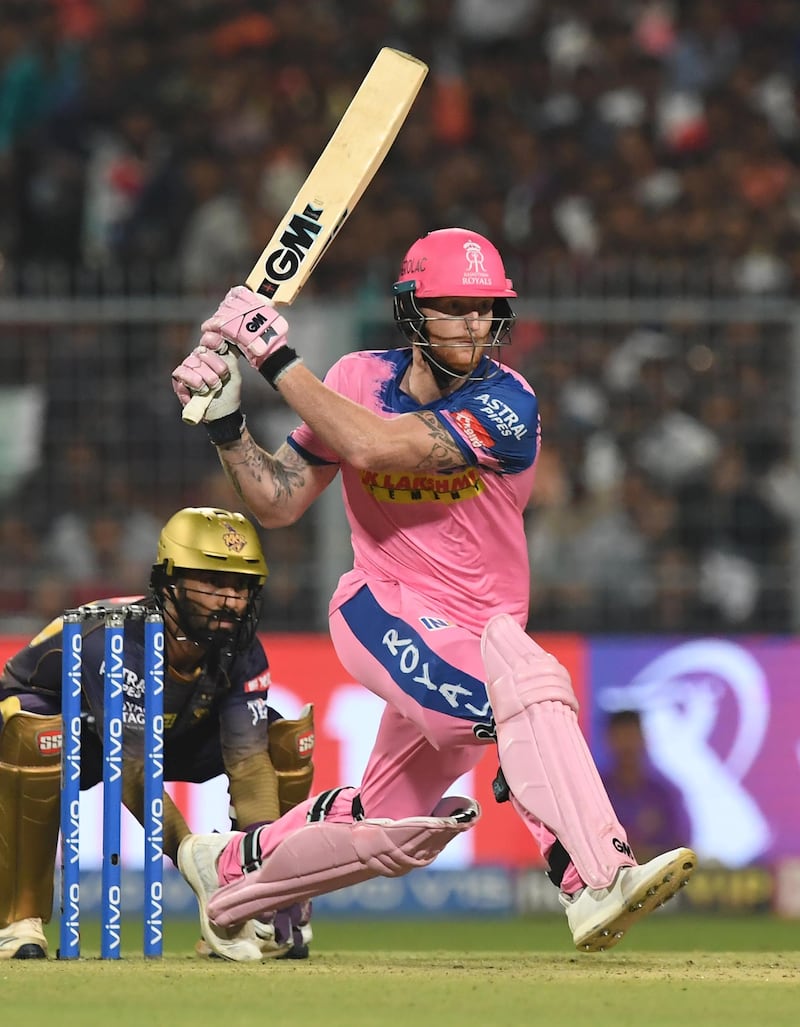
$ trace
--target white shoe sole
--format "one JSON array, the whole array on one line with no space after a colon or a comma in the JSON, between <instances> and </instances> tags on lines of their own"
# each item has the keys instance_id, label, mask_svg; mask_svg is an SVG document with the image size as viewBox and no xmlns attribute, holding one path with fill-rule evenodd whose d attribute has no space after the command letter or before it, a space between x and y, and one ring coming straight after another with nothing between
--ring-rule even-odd
<instances>
[{"instance_id":1,"label":"white shoe sole","mask_svg":"<svg viewBox=\"0 0 800 1027\"><path fill-rule=\"evenodd\" d=\"M586 952L604 952L616 945L635 924L671 899L683 887L687 884L697 864L696 854L689 848L681 848L674 851L670 860L656 868L648 875L644 875L626 897L625 905L622 911L615 910L575 938L575 945L578 950ZM602 916L602 900L598 905L598 913Z\"/></svg>"},{"instance_id":2,"label":"white shoe sole","mask_svg":"<svg viewBox=\"0 0 800 1027\"><path fill-rule=\"evenodd\" d=\"M36 959L47 960L47 946L38 941L21 939L15 948L7 947L0 950L0 960L19 960Z\"/></svg>"},{"instance_id":3,"label":"white shoe sole","mask_svg":"<svg viewBox=\"0 0 800 1027\"><path fill-rule=\"evenodd\" d=\"M309 955L308 945L299 946L283 945L277 946L261 947L261 961L272 959L280 960L287 959L306 959ZM203 959L216 959L220 958L207 942L204 937L195 943L194 951L196 956Z\"/></svg>"},{"instance_id":4,"label":"white shoe sole","mask_svg":"<svg viewBox=\"0 0 800 1027\"><path fill-rule=\"evenodd\" d=\"M0 960L46 959L48 950L47 941L42 928L42 921L38 918L26 918L10 924L6 927L0 929Z\"/></svg>"},{"instance_id":5,"label":"white shoe sole","mask_svg":"<svg viewBox=\"0 0 800 1027\"><path fill-rule=\"evenodd\" d=\"M229 833L211 836L189 835L180 844L178 851L178 868L196 895L203 938L205 943L213 953L225 960L239 962L253 962L262 960L263 954L255 938L245 936L242 929L228 930L216 927L210 921L207 914L207 902L218 888L216 862L225 845L237 834Z\"/></svg>"}]
</instances>

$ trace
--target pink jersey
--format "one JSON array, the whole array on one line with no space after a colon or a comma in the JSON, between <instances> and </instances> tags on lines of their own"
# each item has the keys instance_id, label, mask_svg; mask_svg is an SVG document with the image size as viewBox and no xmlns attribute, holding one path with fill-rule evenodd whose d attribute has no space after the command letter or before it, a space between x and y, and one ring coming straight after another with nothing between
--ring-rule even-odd
<instances>
[{"instance_id":1,"label":"pink jersey","mask_svg":"<svg viewBox=\"0 0 800 1027\"><path fill-rule=\"evenodd\" d=\"M398 387L411 361L411 349L359 352L347 355L334 365L324 380L330 388L386 418L421 410L433 411L462 451L464 466L445 472L427 473L400 467L393 471L359 471L345 463L304 424L291 433L288 441L310 463L340 463L345 504L352 533L354 568L342 578L330 604L333 611L353 596L363 584L399 583L419 594L422 609L480 633L490 615L507 611L524 627L527 620L529 597L529 566L523 514L531 492L540 434L537 398L529 384L515 371L502 368L486 380L467 382L454 393L422 407Z\"/></svg>"}]
</instances>

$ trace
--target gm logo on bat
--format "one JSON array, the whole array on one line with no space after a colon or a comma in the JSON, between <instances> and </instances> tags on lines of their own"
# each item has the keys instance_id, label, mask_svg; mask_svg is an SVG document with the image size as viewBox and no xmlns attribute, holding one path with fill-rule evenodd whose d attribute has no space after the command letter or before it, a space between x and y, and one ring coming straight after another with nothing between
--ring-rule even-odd
<instances>
[{"instance_id":1,"label":"gm logo on bat","mask_svg":"<svg viewBox=\"0 0 800 1027\"><path fill-rule=\"evenodd\" d=\"M325 226L320 222L326 209L307 203L302 213L296 213L292 215L286 228L279 238L280 246L269 253L264 260L265 277L257 291L261 294L271 298L281 283L293 279L298 273L310 250ZM308 269L308 273L335 236L350 212L346 208L340 216L338 222L329 232L325 245Z\"/></svg>"}]
</instances>

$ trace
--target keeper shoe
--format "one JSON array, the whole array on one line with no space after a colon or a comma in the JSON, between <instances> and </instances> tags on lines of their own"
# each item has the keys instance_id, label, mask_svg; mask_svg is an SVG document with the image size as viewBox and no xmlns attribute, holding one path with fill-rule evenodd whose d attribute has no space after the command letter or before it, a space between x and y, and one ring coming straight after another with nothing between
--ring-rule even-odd
<instances>
[{"instance_id":1,"label":"keeper shoe","mask_svg":"<svg viewBox=\"0 0 800 1027\"><path fill-rule=\"evenodd\" d=\"M660 855L640 866L623 867L618 871L612 884L605 888L597 889L585 887L572 896L562 894L558 897L565 910L576 948L588 952L604 951L616 945L633 925L669 900L687 883L697 864L697 857L691 849L679 848Z\"/></svg>"},{"instance_id":2,"label":"keeper shoe","mask_svg":"<svg viewBox=\"0 0 800 1027\"><path fill-rule=\"evenodd\" d=\"M48 950L47 941L42 928L42 920L38 918L27 918L12 923L5 927L0 929L0 960L20 959L46 959Z\"/></svg>"},{"instance_id":3,"label":"keeper shoe","mask_svg":"<svg viewBox=\"0 0 800 1027\"><path fill-rule=\"evenodd\" d=\"M177 855L179 869L197 897L203 939L194 947L198 955L214 955L230 961L247 962L259 961L285 954L292 944L277 944L273 925L251 920L231 929L222 928L212 924L207 914L207 905L210 898L219 888L217 869L219 856L230 841L242 835L235 832L204 835L189 834L180 844Z\"/></svg>"}]
</instances>

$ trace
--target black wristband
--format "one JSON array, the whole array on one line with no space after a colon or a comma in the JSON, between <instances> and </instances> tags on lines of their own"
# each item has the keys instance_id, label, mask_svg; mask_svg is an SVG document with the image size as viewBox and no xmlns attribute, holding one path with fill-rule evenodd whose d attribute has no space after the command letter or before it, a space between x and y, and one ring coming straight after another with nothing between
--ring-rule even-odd
<instances>
[{"instance_id":1,"label":"black wristband","mask_svg":"<svg viewBox=\"0 0 800 1027\"><path fill-rule=\"evenodd\" d=\"M231 442L239 441L245 426L245 416L239 408L232 413L218 419L204 423L211 441L216 447Z\"/></svg>"},{"instance_id":2,"label":"black wristband","mask_svg":"<svg viewBox=\"0 0 800 1027\"><path fill-rule=\"evenodd\" d=\"M277 380L281 372L293 363L301 359L293 348L286 345L280 347L264 361L258 371L274 389L277 389Z\"/></svg>"}]
</instances>

